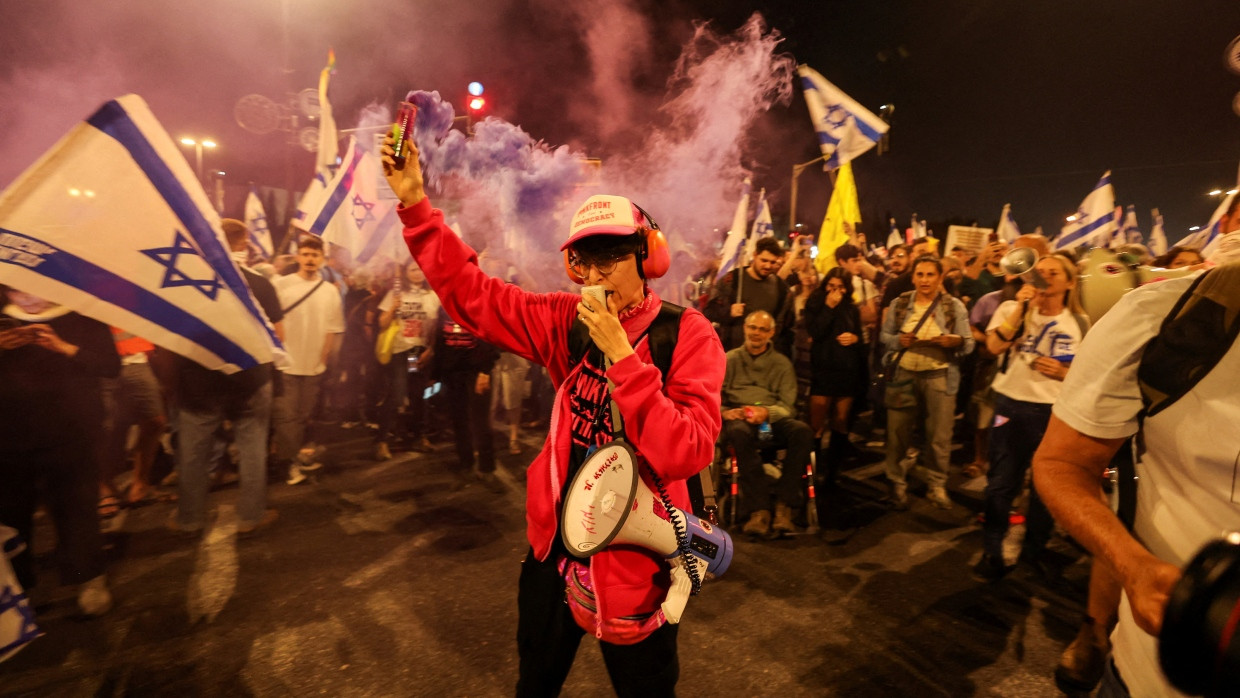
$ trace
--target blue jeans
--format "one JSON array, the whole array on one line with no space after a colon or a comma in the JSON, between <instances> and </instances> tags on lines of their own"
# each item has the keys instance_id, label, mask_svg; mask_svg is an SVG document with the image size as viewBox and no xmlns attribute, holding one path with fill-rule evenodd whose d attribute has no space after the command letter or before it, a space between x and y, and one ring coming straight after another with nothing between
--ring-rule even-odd
<instances>
[{"instance_id":1,"label":"blue jeans","mask_svg":"<svg viewBox=\"0 0 1240 698\"><path fill-rule=\"evenodd\" d=\"M984 549L987 554L1001 557L1003 542L1009 527L1009 513L1013 502L1020 493L1033 456L1045 433L1053 407L1049 404L1018 401L996 393L994 406L995 424L991 429L989 452L990 456L990 468L984 495L985 520L983 525ZM1053 528L1053 519L1037 494L1036 489L1031 488L1026 521L1026 532L1022 549L1024 554L1036 557L1044 550Z\"/></svg>"},{"instance_id":2,"label":"blue jeans","mask_svg":"<svg viewBox=\"0 0 1240 698\"><path fill-rule=\"evenodd\" d=\"M266 471L268 434L271 420L272 386L270 381L240 400L229 410L226 404L199 411L183 405L179 408L179 504L176 522L185 529L201 529L205 524L210 471L214 462L213 456L216 452L216 431L225 418L233 420L235 442L239 451L239 495L237 511L239 523L250 524L260 521L266 509Z\"/></svg>"},{"instance_id":3,"label":"blue jeans","mask_svg":"<svg viewBox=\"0 0 1240 698\"><path fill-rule=\"evenodd\" d=\"M1131 695L1117 669L1112 658L1108 658L1106 662L1104 673L1099 685L1098 691L1096 695L1097 698L1130 698Z\"/></svg>"}]
</instances>

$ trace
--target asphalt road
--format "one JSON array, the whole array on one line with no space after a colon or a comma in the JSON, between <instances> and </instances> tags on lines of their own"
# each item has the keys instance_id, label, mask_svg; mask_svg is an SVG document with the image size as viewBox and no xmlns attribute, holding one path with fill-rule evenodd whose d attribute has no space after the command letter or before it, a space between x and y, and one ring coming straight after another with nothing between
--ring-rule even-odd
<instances>
[{"instance_id":1,"label":"asphalt road","mask_svg":"<svg viewBox=\"0 0 1240 698\"><path fill-rule=\"evenodd\" d=\"M522 471L539 439L529 435L524 455L502 455L503 494L492 493L456 471L450 446L375 464L366 437L339 430L327 466L313 481L296 486L272 484L269 496L281 519L252 539L235 537L235 488L216 491L217 517L201 541L178 538L161 527L174 504L157 504L131 512L123 533L115 536L111 577L117 607L97 620L78 619L73 589L55 587L49 570L32 594L45 635L0 667L0 696L511 696L516 677L515 596L519 564L525 552ZM1073 638L1081 614L1088 566L1076 549L1057 539L1051 547L1061 573L1049 581L1022 569L995 585L973 582L968 571L980 554L981 534L975 523L978 483L953 482L954 510L937 510L917 496L908 512L889 512L882 504L874 467L850 471L843 491L829 496L822 532L776 541L749 541L738 535L732 569L690 602L680 632L681 696L1056 696L1051 675L1060 651ZM567 697L612 695L596 642L587 637L563 692ZM45 550L53 532L44 521L37 550Z\"/></svg>"}]
</instances>

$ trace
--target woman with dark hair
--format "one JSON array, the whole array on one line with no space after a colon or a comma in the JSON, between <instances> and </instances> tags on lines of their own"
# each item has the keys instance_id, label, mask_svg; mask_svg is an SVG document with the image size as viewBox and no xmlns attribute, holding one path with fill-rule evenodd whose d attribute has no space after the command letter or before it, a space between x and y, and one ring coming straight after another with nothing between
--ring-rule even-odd
<instances>
[{"instance_id":1,"label":"woman with dark hair","mask_svg":"<svg viewBox=\"0 0 1240 698\"><path fill-rule=\"evenodd\" d=\"M1199 264L1205 261L1200 251L1193 247L1183 247L1178 245L1171 248L1164 254L1157 257L1152 261L1151 266L1160 268L1173 269Z\"/></svg>"},{"instance_id":2,"label":"woman with dark hair","mask_svg":"<svg viewBox=\"0 0 1240 698\"><path fill-rule=\"evenodd\" d=\"M828 425L832 434L826 456L828 479L833 479L840 461L849 448L847 421L854 396L860 392L865 380L865 347L861 342L862 328L860 312L853 300L853 281L851 275L841 267L834 267L827 272L821 284L807 299L804 313L806 329L811 340L812 376L810 390L810 424L819 443Z\"/></svg>"}]
</instances>

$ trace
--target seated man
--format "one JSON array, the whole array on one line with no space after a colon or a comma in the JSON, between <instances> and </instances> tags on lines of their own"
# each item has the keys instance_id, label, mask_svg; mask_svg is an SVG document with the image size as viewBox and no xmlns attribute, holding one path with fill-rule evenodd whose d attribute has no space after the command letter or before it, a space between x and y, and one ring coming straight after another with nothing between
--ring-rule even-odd
<instances>
[{"instance_id":1,"label":"seated man","mask_svg":"<svg viewBox=\"0 0 1240 698\"><path fill-rule=\"evenodd\" d=\"M791 509L800 504L799 482L804 464L808 462L812 447L812 432L808 425L793 418L797 386L793 365L789 359L774 350L772 342L775 326L774 318L765 311L755 311L746 317L744 323L744 344L726 353L726 371L722 391L722 444L733 448L736 454L740 485L749 517L743 529L746 534L760 536L795 532ZM772 523L770 486L758 451L767 445L786 448L785 466L776 487L776 501ZM763 434L763 424L769 424L769 431Z\"/></svg>"}]
</instances>

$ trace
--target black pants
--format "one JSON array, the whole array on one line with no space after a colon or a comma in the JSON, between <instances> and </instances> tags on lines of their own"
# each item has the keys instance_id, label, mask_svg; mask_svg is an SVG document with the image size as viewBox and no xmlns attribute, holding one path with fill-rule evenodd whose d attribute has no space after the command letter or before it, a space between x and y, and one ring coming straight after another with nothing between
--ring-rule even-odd
<instances>
[{"instance_id":1,"label":"black pants","mask_svg":"<svg viewBox=\"0 0 1240 698\"><path fill-rule=\"evenodd\" d=\"M813 431L804 423L792 418L783 418L771 423L772 441L763 443L758 438L758 427L742 420L728 420L724 422L720 442L725 446L733 446L737 459L739 482L743 496L741 508L745 517L759 510L771 510L771 486L762 465L760 450L768 446L787 449L781 476L775 487L775 495L779 501L794 509L801 506L801 481L813 447Z\"/></svg>"},{"instance_id":2,"label":"black pants","mask_svg":"<svg viewBox=\"0 0 1240 698\"><path fill-rule=\"evenodd\" d=\"M99 471L96 457L98 450L88 439L66 433L65 441L55 447L18 453L0 452L0 523L13 527L27 543L27 549L11 561L22 587L29 589L35 585L33 558L33 516L41 495L55 528L61 584L81 584L104 573L104 559L97 507L99 496Z\"/></svg>"},{"instance_id":3,"label":"black pants","mask_svg":"<svg viewBox=\"0 0 1240 698\"><path fill-rule=\"evenodd\" d=\"M515 695L523 697L557 696L569 672L584 631L577 625L564 599L564 581L556 567L557 555L553 552L545 562L539 562L531 549L523 562L519 582L517 639L519 654L519 678ZM679 673L677 646L678 625L664 624L646 639L632 645L617 645L600 641L600 649L614 689L620 698L674 696Z\"/></svg>"},{"instance_id":4,"label":"black pants","mask_svg":"<svg viewBox=\"0 0 1240 698\"><path fill-rule=\"evenodd\" d=\"M442 388L454 434L455 444L460 466L464 471L471 470L475 462L475 445L477 450L479 471L483 473L495 472L494 439L492 434L489 411L491 399L491 389L480 395L475 389L478 373L473 371L454 371L442 375Z\"/></svg>"}]
</instances>

